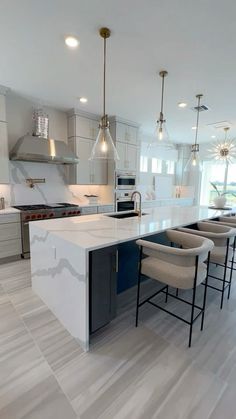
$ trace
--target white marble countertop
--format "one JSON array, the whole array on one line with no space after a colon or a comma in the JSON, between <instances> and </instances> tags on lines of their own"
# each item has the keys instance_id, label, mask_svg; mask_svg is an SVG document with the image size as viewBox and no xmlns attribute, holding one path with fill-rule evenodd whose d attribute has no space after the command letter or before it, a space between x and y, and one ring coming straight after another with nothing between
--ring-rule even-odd
<instances>
[{"instance_id":1,"label":"white marble countertop","mask_svg":"<svg viewBox=\"0 0 236 419\"><path fill-rule=\"evenodd\" d=\"M7 207L7 208L0 210L0 215L4 215L9 214L19 213L21 211L12 207Z\"/></svg>"},{"instance_id":2,"label":"white marble countertop","mask_svg":"<svg viewBox=\"0 0 236 419\"><path fill-rule=\"evenodd\" d=\"M213 218L223 214L229 213L231 211L224 211L209 209L206 207L179 207L157 207L148 209L144 209L145 214L140 218L136 217L123 219L118 219L107 216L103 214L86 215L82 217L74 217L61 219L57 219L41 221L37 221L37 226L41 231L45 231L45 236L51 234L71 243L75 244L82 249L89 251L121 243L126 241L133 240L150 235L161 232L167 229L187 225L205 219Z\"/></svg>"}]
</instances>

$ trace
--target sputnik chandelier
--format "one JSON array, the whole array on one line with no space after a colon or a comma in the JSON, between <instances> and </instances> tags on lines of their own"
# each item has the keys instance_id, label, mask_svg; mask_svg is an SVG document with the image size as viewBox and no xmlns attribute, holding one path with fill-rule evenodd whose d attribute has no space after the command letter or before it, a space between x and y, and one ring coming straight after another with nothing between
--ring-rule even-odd
<instances>
[{"instance_id":1,"label":"sputnik chandelier","mask_svg":"<svg viewBox=\"0 0 236 419\"><path fill-rule=\"evenodd\" d=\"M234 163L234 161L236 157L236 145L235 141L228 138L228 133L230 129L229 127L225 127L224 130L225 135L224 140L221 141L219 140L213 144L212 143L212 148L209 150L211 154L212 158L213 158L219 163L223 163L230 164Z\"/></svg>"}]
</instances>

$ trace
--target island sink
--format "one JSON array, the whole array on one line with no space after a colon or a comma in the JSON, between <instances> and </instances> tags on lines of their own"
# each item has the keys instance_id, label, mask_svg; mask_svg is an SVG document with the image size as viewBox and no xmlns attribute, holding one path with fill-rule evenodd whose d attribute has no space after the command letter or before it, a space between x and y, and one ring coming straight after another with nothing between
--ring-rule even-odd
<instances>
[{"instance_id":1,"label":"island sink","mask_svg":"<svg viewBox=\"0 0 236 419\"><path fill-rule=\"evenodd\" d=\"M114 218L123 219L123 218L138 217L139 214L135 212L131 212L129 213L120 213L108 215L108 213L106 216ZM143 216L144 215L148 215L145 213L140 214Z\"/></svg>"}]
</instances>

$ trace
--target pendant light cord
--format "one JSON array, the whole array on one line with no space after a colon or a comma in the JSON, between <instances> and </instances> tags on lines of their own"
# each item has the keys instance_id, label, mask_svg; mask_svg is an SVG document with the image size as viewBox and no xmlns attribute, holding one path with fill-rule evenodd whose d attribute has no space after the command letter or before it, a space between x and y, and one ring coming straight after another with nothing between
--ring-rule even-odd
<instances>
[{"instance_id":1,"label":"pendant light cord","mask_svg":"<svg viewBox=\"0 0 236 419\"><path fill-rule=\"evenodd\" d=\"M196 125L195 140L195 147L197 143L198 134L199 122L200 104L201 97L200 95L196 96L198 97L198 102L197 117Z\"/></svg>"},{"instance_id":2,"label":"pendant light cord","mask_svg":"<svg viewBox=\"0 0 236 419\"><path fill-rule=\"evenodd\" d=\"M106 37L104 37L104 58L103 67L104 71L103 78L103 117L105 117L105 105L106 89Z\"/></svg>"},{"instance_id":3,"label":"pendant light cord","mask_svg":"<svg viewBox=\"0 0 236 419\"><path fill-rule=\"evenodd\" d=\"M161 119L163 119L163 110L164 94L164 81L165 77L166 76L162 75L162 87L161 102Z\"/></svg>"}]
</instances>

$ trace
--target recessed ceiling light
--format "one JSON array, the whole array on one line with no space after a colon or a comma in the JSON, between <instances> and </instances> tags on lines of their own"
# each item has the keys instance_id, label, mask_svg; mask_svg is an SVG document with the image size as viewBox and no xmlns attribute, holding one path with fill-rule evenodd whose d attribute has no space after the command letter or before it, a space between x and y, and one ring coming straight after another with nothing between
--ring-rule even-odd
<instances>
[{"instance_id":1,"label":"recessed ceiling light","mask_svg":"<svg viewBox=\"0 0 236 419\"><path fill-rule=\"evenodd\" d=\"M196 130L198 128L196 126L192 126L192 130Z\"/></svg>"},{"instance_id":2,"label":"recessed ceiling light","mask_svg":"<svg viewBox=\"0 0 236 419\"><path fill-rule=\"evenodd\" d=\"M65 39L65 43L69 48L73 48L73 49L78 47L80 42L79 43L79 39L77 37L73 36L69 35L71 36L66 36Z\"/></svg>"},{"instance_id":3,"label":"recessed ceiling light","mask_svg":"<svg viewBox=\"0 0 236 419\"><path fill-rule=\"evenodd\" d=\"M85 97L80 97L79 99L81 103L87 103L88 99Z\"/></svg>"},{"instance_id":4,"label":"recessed ceiling light","mask_svg":"<svg viewBox=\"0 0 236 419\"><path fill-rule=\"evenodd\" d=\"M179 102L178 105L178 107L183 108L187 107L187 103L183 102Z\"/></svg>"},{"instance_id":5,"label":"recessed ceiling light","mask_svg":"<svg viewBox=\"0 0 236 419\"><path fill-rule=\"evenodd\" d=\"M213 139L217 137L214 135L212 135L211 138L213 138Z\"/></svg>"}]
</instances>

